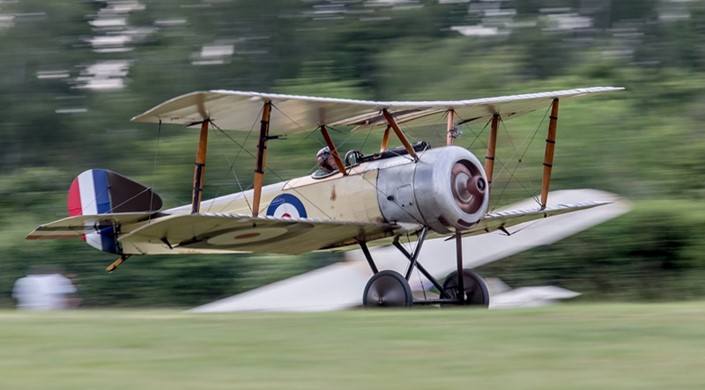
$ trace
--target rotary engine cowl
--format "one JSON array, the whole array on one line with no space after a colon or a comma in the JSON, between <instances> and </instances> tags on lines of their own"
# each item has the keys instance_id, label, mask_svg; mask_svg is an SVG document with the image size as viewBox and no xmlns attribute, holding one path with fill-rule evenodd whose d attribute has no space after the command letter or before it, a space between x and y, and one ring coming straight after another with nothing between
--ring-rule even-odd
<instances>
[{"instance_id":1,"label":"rotary engine cowl","mask_svg":"<svg viewBox=\"0 0 705 390\"><path fill-rule=\"evenodd\" d=\"M419 162L393 166L380 167L377 180L379 206L383 216L389 222L424 224L439 233L447 233L457 229L463 230L477 223L485 214L488 206L489 196L485 171L479 160L469 151L461 147L449 146L419 152Z\"/></svg>"}]
</instances>

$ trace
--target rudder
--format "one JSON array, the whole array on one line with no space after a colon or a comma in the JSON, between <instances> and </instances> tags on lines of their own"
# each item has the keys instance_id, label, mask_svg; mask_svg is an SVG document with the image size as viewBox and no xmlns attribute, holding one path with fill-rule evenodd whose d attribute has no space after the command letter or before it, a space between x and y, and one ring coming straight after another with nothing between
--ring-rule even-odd
<instances>
[{"instance_id":1,"label":"rudder","mask_svg":"<svg viewBox=\"0 0 705 390\"><path fill-rule=\"evenodd\" d=\"M80 174L74 179L69 189L67 207L70 216L89 215L95 215L113 213L156 211L162 207L162 200L152 189L114 172L102 169L91 169ZM83 239L90 245L100 250L112 253L120 253L115 228L103 228L100 232L83 235Z\"/></svg>"}]
</instances>

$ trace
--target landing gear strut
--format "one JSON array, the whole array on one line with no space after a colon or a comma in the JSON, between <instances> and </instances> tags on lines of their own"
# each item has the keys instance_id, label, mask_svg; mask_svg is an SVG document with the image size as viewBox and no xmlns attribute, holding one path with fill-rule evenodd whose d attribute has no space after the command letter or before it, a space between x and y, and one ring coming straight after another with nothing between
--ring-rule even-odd
<instances>
[{"instance_id":1,"label":"landing gear strut","mask_svg":"<svg viewBox=\"0 0 705 390\"><path fill-rule=\"evenodd\" d=\"M359 243L363 253L373 273L364 290L362 303L364 307L409 307L413 304L468 305L478 307L489 307L489 296L486 284L479 275L468 269L463 269L462 252L462 238L459 232L455 234L456 250L456 270L450 273L442 284L418 262L418 256L427 236L428 228L423 228L419 234L418 244L411 254L399 243L399 237L395 238L393 244L409 261L409 265L404 275L392 270L379 271L364 241ZM434 286L439 292L439 299L414 300L409 282L414 268L418 269Z\"/></svg>"}]
</instances>

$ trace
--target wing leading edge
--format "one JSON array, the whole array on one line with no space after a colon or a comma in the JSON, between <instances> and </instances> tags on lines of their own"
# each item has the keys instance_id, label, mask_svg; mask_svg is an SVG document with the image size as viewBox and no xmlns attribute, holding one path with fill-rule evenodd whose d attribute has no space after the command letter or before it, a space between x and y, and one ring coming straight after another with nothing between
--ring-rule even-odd
<instances>
[{"instance_id":1,"label":"wing leading edge","mask_svg":"<svg viewBox=\"0 0 705 390\"><path fill-rule=\"evenodd\" d=\"M618 87L592 87L585 88L455 101L375 101L328 98L239 91L219 90L194 92L174 98L132 118L134 122L167 123L189 126L208 119L224 130L249 131L252 124L258 117L265 102L271 102L275 108L270 124L273 134L284 134L311 130L323 125L362 128L386 126L386 122L379 111L386 109L394 115L398 123L405 123L407 127L443 123L445 113L452 108L458 118L465 123L489 119L493 114L500 114L506 120L546 107L556 98L564 99L587 95L624 90Z\"/></svg>"},{"instance_id":2,"label":"wing leading edge","mask_svg":"<svg viewBox=\"0 0 705 390\"><path fill-rule=\"evenodd\" d=\"M502 210L497 212L486 214L484 218L476 225L463 232L463 236L468 236L481 234L499 230L503 231L508 234L512 234L505 229L530 221L538 220L554 216L588 209L613 203L612 201L587 201L567 204L557 204L549 206L543 209L538 208L534 209L516 209Z\"/></svg>"}]
</instances>

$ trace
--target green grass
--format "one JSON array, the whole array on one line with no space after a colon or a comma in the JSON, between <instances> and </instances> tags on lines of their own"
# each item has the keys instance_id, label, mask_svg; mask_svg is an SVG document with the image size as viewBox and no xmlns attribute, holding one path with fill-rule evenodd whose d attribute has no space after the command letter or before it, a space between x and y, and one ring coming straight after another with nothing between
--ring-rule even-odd
<instances>
[{"instance_id":1,"label":"green grass","mask_svg":"<svg viewBox=\"0 0 705 390\"><path fill-rule=\"evenodd\" d=\"M364 389L368 388L443 389L478 388L482 389L651 388L703 388L705 381L705 302L668 304L563 305L546 308L499 311L469 310L354 311L316 314L251 313L203 315L166 311L83 311L56 313L0 312L0 389Z\"/></svg>"}]
</instances>

